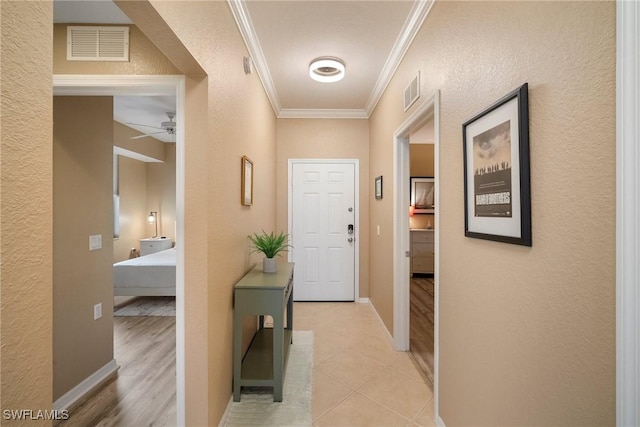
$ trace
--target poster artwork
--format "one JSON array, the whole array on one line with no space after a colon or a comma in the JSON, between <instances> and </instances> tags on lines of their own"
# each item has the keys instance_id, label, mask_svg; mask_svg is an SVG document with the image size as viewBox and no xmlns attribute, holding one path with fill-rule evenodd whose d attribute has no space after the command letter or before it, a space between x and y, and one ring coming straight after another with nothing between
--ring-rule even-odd
<instances>
[{"instance_id":1,"label":"poster artwork","mask_svg":"<svg viewBox=\"0 0 640 427\"><path fill-rule=\"evenodd\" d=\"M475 217L512 217L511 147L511 121L507 121L473 137L474 196Z\"/></svg>"},{"instance_id":2,"label":"poster artwork","mask_svg":"<svg viewBox=\"0 0 640 427\"><path fill-rule=\"evenodd\" d=\"M434 182L427 181L429 182L415 182L415 208L422 209L434 209Z\"/></svg>"}]
</instances>

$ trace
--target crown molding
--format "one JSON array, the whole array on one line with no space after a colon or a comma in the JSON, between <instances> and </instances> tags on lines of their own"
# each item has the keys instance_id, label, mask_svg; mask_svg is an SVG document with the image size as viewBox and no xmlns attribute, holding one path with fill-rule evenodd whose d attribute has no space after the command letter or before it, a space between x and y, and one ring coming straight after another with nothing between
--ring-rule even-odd
<instances>
[{"instance_id":1,"label":"crown molding","mask_svg":"<svg viewBox=\"0 0 640 427\"><path fill-rule=\"evenodd\" d=\"M331 119L367 119L368 115L365 110L359 109L281 109L277 116L279 118L308 118Z\"/></svg>"},{"instance_id":2,"label":"crown molding","mask_svg":"<svg viewBox=\"0 0 640 427\"><path fill-rule=\"evenodd\" d=\"M368 117L373 112L398 67L411 44L434 3L435 0L417 0L414 5L396 42L380 74L376 84L365 107Z\"/></svg>"},{"instance_id":3,"label":"crown molding","mask_svg":"<svg viewBox=\"0 0 640 427\"><path fill-rule=\"evenodd\" d=\"M246 46L248 50L259 77L262 83L268 98L277 117L281 110L278 94L274 84L265 58L250 17L243 0L227 0L227 1Z\"/></svg>"},{"instance_id":4,"label":"crown molding","mask_svg":"<svg viewBox=\"0 0 640 427\"><path fill-rule=\"evenodd\" d=\"M243 0L226 0L229 6L255 67L273 109L278 118L368 118L375 108L430 10L435 0L416 0L387 60L372 91L364 110L320 109L282 109L280 104L278 95L265 58L250 17Z\"/></svg>"}]
</instances>

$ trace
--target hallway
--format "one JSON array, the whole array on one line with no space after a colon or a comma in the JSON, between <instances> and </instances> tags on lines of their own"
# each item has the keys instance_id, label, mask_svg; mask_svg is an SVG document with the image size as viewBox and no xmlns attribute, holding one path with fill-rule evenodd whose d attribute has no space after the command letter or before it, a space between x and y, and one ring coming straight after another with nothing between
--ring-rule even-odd
<instances>
[{"instance_id":1,"label":"hallway","mask_svg":"<svg viewBox=\"0 0 640 427\"><path fill-rule=\"evenodd\" d=\"M387 338L383 328L369 303L294 303L294 329L314 331L314 359L312 413L314 426L433 426L433 392L429 381L423 376L408 352L396 352ZM72 426L128 426L141 424L157 426L175 426L175 353L174 349L175 317L121 317L116 319L114 334L116 358L121 367L117 378L100 389L79 407L70 411L71 418L59 425Z\"/></svg>"},{"instance_id":2,"label":"hallway","mask_svg":"<svg viewBox=\"0 0 640 427\"><path fill-rule=\"evenodd\" d=\"M423 376L408 352L398 352L393 349L380 322L369 303L362 304L346 303L296 303L294 307L294 329L314 331L314 360L312 414L314 425L321 426L433 426L433 393L430 383Z\"/></svg>"}]
</instances>

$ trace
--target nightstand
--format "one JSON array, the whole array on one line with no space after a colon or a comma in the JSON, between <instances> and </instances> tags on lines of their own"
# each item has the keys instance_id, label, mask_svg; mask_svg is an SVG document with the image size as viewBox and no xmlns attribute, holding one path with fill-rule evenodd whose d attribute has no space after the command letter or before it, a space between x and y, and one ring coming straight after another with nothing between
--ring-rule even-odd
<instances>
[{"instance_id":1,"label":"nightstand","mask_svg":"<svg viewBox=\"0 0 640 427\"><path fill-rule=\"evenodd\" d=\"M411 274L418 273L434 273L434 233L432 229L427 230L411 230Z\"/></svg>"},{"instance_id":2,"label":"nightstand","mask_svg":"<svg viewBox=\"0 0 640 427\"><path fill-rule=\"evenodd\" d=\"M173 244L172 239L168 238L146 238L139 240L140 244L140 255L143 256L147 255L171 248Z\"/></svg>"}]
</instances>

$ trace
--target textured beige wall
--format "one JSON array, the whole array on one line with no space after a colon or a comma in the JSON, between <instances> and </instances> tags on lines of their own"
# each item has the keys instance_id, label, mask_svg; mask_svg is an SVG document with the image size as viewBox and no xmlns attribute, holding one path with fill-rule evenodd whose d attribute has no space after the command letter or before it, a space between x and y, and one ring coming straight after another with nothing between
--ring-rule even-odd
<instances>
[{"instance_id":1,"label":"textured beige wall","mask_svg":"<svg viewBox=\"0 0 640 427\"><path fill-rule=\"evenodd\" d=\"M208 99L208 78L186 76L186 91L185 138L188 142L185 146L183 165L188 165L184 170L184 212L177 212L178 217L183 214L184 222L184 245L184 268L185 344L185 384L186 394L185 399L186 425L198 426L212 424L209 406L210 395L209 378L208 372L210 364L209 348L213 347L209 342L209 296L208 273L209 269L208 232L208 186L202 184L207 182L209 168ZM225 395L223 387L218 393Z\"/></svg>"},{"instance_id":2,"label":"textured beige wall","mask_svg":"<svg viewBox=\"0 0 640 427\"><path fill-rule=\"evenodd\" d=\"M53 110L53 284L53 398L58 398L113 359L113 271L113 205L112 201L113 135L113 102L111 97L54 97ZM102 249L89 252L89 235L102 234ZM93 305L103 303L103 317L93 321Z\"/></svg>"},{"instance_id":3,"label":"textured beige wall","mask_svg":"<svg viewBox=\"0 0 640 427\"><path fill-rule=\"evenodd\" d=\"M615 127L615 2L436 2L370 121L372 169L392 170L392 133L406 117L397 99L416 71L421 70L423 99L441 90L440 135L440 413L446 426L487 425L615 425ZM532 248L464 238L462 146L461 124L525 81L529 83L533 240ZM386 323L391 328L392 269L379 264L391 259L392 233L376 238L372 230L371 297ZM372 209L372 226L378 218L391 228L391 205Z\"/></svg>"},{"instance_id":4,"label":"textured beige wall","mask_svg":"<svg viewBox=\"0 0 640 427\"><path fill-rule=\"evenodd\" d=\"M52 160L51 133L52 121L51 50L52 38L50 27L53 17L52 2L1 2L0 3L0 44L2 51L0 58L0 110L0 239L0 409L50 409L52 405L52 262L51 257L52 235ZM0 419L3 426L19 424ZM51 425L49 421L39 425Z\"/></svg>"},{"instance_id":5,"label":"textured beige wall","mask_svg":"<svg viewBox=\"0 0 640 427\"><path fill-rule=\"evenodd\" d=\"M136 26L130 25L129 46L130 50L128 62L67 61L67 24L55 24L54 29L53 60L54 74L116 74L120 75L181 74L177 68L162 54Z\"/></svg>"},{"instance_id":6,"label":"textured beige wall","mask_svg":"<svg viewBox=\"0 0 640 427\"><path fill-rule=\"evenodd\" d=\"M277 134L277 161L276 165L277 181L277 221L276 230L288 230L288 159L359 159L359 173L358 179L360 195L359 200L360 210L359 214L360 228L360 275L359 279L360 287L360 298L368 297L369 267L369 197L373 181L369 179L369 144L368 121L359 119L278 119L276 124Z\"/></svg>"},{"instance_id":7,"label":"textured beige wall","mask_svg":"<svg viewBox=\"0 0 640 427\"><path fill-rule=\"evenodd\" d=\"M185 217L185 249L199 245L197 234L206 234L206 247L192 259L205 256L204 262L190 270L189 264L185 264L186 272L197 275L206 270L208 278L204 289L197 287L187 288L186 305L193 319L187 318L187 341L206 332L207 365L205 370L187 372L188 392L187 425L218 424L231 395L232 361L232 302L233 286L260 257L249 255L248 234L257 230L273 228L275 224L276 175L275 117L257 75L244 75L241 59L248 54L226 2L191 2L187 8L183 2L153 2L158 12L208 74L208 80L189 82L187 97L187 109L203 104L202 84L208 84L207 91L208 106L185 116L190 120L208 114L203 120L193 123L196 136L204 139L194 141L187 136L185 167L187 174L186 212L193 213L191 219ZM241 155L246 155L254 161L254 205L250 207L240 206ZM192 391L205 388L206 403ZM198 352L190 362L201 363L202 354ZM198 301L187 299L199 295L207 297ZM145 24L135 19L136 24L146 32ZM205 319L197 319L204 307L206 314ZM189 346L198 344L188 342L187 354L190 358ZM202 326L202 322L212 326L207 329ZM208 126L202 135L202 126ZM192 260L186 253L185 260Z\"/></svg>"},{"instance_id":8,"label":"textured beige wall","mask_svg":"<svg viewBox=\"0 0 640 427\"><path fill-rule=\"evenodd\" d=\"M158 3L145 0L134 1L126 0L114 0L114 2L143 32L181 72L181 74L202 77L207 75L198 62L153 5ZM183 25L190 25L186 23Z\"/></svg>"},{"instance_id":9,"label":"textured beige wall","mask_svg":"<svg viewBox=\"0 0 640 427\"><path fill-rule=\"evenodd\" d=\"M157 211L159 216L158 229L158 235L173 239L175 243L176 213L176 145L171 143L164 143L165 161L161 163L147 163L146 168L147 171L146 176L147 187L146 202L146 216L151 211ZM148 237L154 235L155 231L155 225L147 223L146 229Z\"/></svg>"},{"instance_id":10,"label":"textured beige wall","mask_svg":"<svg viewBox=\"0 0 640 427\"><path fill-rule=\"evenodd\" d=\"M147 172L146 163L120 155L118 159L119 188L120 208L119 215L120 235L118 239L114 239L114 252L113 263L128 259L132 248L140 249L139 239L151 236L146 233L146 219L149 213L146 205L147 183L146 178Z\"/></svg>"},{"instance_id":11,"label":"textured beige wall","mask_svg":"<svg viewBox=\"0 0 640 427\"><path fill-rule=\"evenodd\" d=\"M410 176L425 177L434 177L434 144L410 144Z\"/></svg>"},{"instance_id":12,"label":"textured beige wall","mask_svg":"<svg viewBox=\"0 0 640 427\"><path fill-rule=\"evenodd\" d=\"M54 198L53 223L53 323L54 400L58 398L113 359L113 214L112 191L113 163L113 102L111 97L54 97L53 160L53 194ZM102 234L102 249L89 252L89 235ZM93 310L96 303L103 303L103 317L94 321Z\"/></svg>"}]
</instances>

